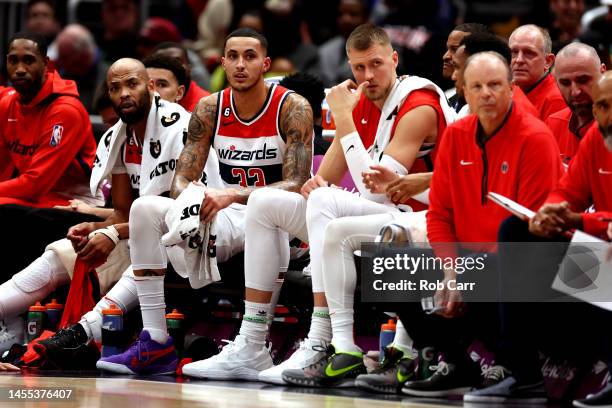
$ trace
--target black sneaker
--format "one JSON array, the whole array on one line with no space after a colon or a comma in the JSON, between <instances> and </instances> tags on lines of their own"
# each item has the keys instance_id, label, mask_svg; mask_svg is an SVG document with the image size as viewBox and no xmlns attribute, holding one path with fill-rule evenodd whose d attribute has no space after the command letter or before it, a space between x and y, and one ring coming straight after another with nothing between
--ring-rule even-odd
<instances>
[{"instance_id":1,"label":"black sneaker","mask_svg":"<svg viewBox=\"0 0 612 408\"><path fill-rule=\"evenodd\" d=\"M499 365L495 365L487 368L482 368L482 382L475 388L480 389L487 388L497 384L502 381L512 373L503 366Z\"/></svg>"},{"instance_id":2,"label":"black sneaker","mask_svg":"<svg viewBox=\"0 0 612 408\"><path fill-rule=\"evenodd\" d=\"M350 387L354 386L355 378L361 374L365 374L366 370L363 360L363 352L336 352L333 346L330 345L325 356L315 363L303 369L291 369L283 371L282 376L283 380L288 383L294 385L312 387Z\"/></svg>"},{"instance_id":3,"label":"black sneaker","mask_svg":"<svg viewBox=\"0 0 612 408\"><path fill-rule=\"evenodd\" d=\"M464 402L495 404L501 404L505 403L512 404L516 404L521 406L530 405L541 405L547 403L547 397L543 382L529 383L520 383L513 377L511 376L498 383L489 387L470 392L464 395Z\"/></svg>"},{"instance_id":4,"label":"black sneaker","mask_svg":"<svg viewBox=\"0 0 612 408\"><path fill-rule=\"evenodd\" d=\"M385 359L380 367L368 374L359 375L355 380L355 386L370 391L379 393L392 394L399 393L406 382L415 379L416 360L410 356L406 356L401 350L393 347L387 347L385 350Z\"/></svg>"},{"instance_id":5,"label":"black sneaker","mask_svg":"<svg viewBox=\"0 0 612 408\"><path fill-rule=\"evenodd\" d=\"M434 374L426 380L406 382L404 386L401 390L403 394L421 397L444 397L462 395L472 389L472 376L465 373L458 369L456 365L442 361L436 366L430 367L435 370Z\"/></svg>"},{"instance_id":6,"label":"black sneaker","mask_svg":"<svg viewBox=\"0 0 612 408\"><path fill-rule=\"evenodd\" d=\"M603 407L612 408L612 384L608 383L604 389L599 392L595 394L589 395L587 398L573 401L573 406L579 408L599 407Z\"/></svg>"},{"instance_id":7,"label":"black sneaker","mask_svg":"<svg viewBox=\"0 0 612 408\"><path fill-rule=\"evenodd\" d=\"M47 360L48 363L59 368L70 369L95 369L96 361L100 358L100 354L96 346L91 344L83 327L78 323L67 328L62 329L52 336L39 342L34 347L35 351Z\"/></svg>"}]
</instances>

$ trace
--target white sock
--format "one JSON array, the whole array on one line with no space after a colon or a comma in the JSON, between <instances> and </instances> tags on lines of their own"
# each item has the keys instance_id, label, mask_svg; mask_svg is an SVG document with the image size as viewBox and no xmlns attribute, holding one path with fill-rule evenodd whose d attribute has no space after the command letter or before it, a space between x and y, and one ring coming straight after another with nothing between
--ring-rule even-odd
<instances>
[{"instance_id":1,"label":"white sock","mask_svg":"<svg viewBox=\"0 0 612 408\"><path fill-rule=\"evenodd\" d=\"M259 303L247 301L245 299L245 311L239 333L240 335L245 337L248 341L252 343L264 345L267 332L268 332L268 314L270 310L270 303Z\"/></svg>"},{"instance_id":2,"label":"white sock","mask_svg":"<svg viewBox=\"0 0 612 408\"><path fill-rule=\"evenodd\" d=\"M330 316L328 307L321 307L315 306L313 310L309 332L307 337L312 340L316 340L328 343L331 341L332 334Z\"/></svg>"},{"instance_id":3,"label":"white sock","mask_svg":"<svg viewBox=\"0 0 612 408\"><path fill-rule=\"evenodd\" d=\"M353 309L340 309L330 315L332 330L333 334L332 339L332 343L336 348L336 350L345 351L360 351L359 347L355 344L353 336L353 317L354 313Z\"/></svg>"},{"instance_id":4,"label":"white sock","mask_svg":"<svg viewBox=\"0 0 612 408\"><path fill-rule=\"evenodd\" d=\"M165 344L168 338L165 314L164 281L164 276L136 276L134 278L141 309L143 325L143 330L147 330L153 340L161 344Z\"/></svg>"},{"instance_id":5,"label":"white sock","mask_svg":"<svg viewBox=\"0 0 612 408\"><path fill-rule=\"evenodd\" d=\"M407 356L414 356L413 347L413 341L410 337L401 321L398 318L396 325L396 331L393 342L393 346L403 352Z\"/></svg>"},{"instance_id":6,"label":"white sock","mask_svg":"<svg viewBox=\"0 0 612 408\"><path fill-rule=\"evenodd\" d=\"M101 333L103 316L102 311L110 307L111 304L114 304L121 309L124 315L135 308L138 303L138 298L136 286L133 275L129 269L123 274L121 278L99 302L97 303L92 311L86 313L79 322L82 325L90 340L93 338L96 342L101 342Z\"/></svg>"}]
</instances>

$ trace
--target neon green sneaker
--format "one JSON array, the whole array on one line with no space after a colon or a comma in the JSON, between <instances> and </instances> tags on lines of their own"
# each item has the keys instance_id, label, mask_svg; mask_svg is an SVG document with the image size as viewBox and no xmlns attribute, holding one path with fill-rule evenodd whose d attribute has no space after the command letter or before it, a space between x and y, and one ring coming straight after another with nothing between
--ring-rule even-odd
<instances>
[{"instance_id":1,"label":"neon green sneaker","mask_svg":"<svg viewBox=\"0 0 612 408\"><path fill-rule=\"evenodd\" d=\"M368 374L363 374L358 376L355 381L355 386L365 390L378 393L393 394L400 393L402 387L408 381L412 381L415 379L416 359L404 354L404 352L394 347L387 347L385 351L385 359L379 368Z\"/></svg>"},{"instance_id":2,"label":"neon green sneaker","mask_svg":"<svg viewBox=\"0 0 612 408\"><path fill-rule=\"evenodd\" d=\"M326 355L318 361L311 365L303 369L291 369L283 371L282 376L283 380L288 383L293 385L311 387L353 387L357 376L367 373L363 360L363 352L344 352L340 351L336 352L332 344L327 349Z\"/></svg>"}]
</instances>

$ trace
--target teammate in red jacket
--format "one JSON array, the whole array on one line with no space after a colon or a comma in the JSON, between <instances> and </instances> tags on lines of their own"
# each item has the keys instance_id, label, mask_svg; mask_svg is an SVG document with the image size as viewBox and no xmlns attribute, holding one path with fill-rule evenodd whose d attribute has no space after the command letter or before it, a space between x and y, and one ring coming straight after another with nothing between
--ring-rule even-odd
<instances>
[{"instance_id":1,"label":"teammate in red jacket","mask_svg":"<svg viewBox=\"0 0 612 408\"><path fill-rule=\"evenodd\" d=\"M592 109L593 105L591 90L593 83L598 80L606 68L601 62L596 50L588 45L580 43L571 43L557 53L553 75L568 107L550 116L546 121L547 126L551 129L559 145L563 162L567 165L578 149L579 143L594 122Z\"/></svg>"},{"instance_id":2,"label":"teammate in red jacket","mask_svg":"<svg viewBox=\"0 0 612 408\"><path fill-rule=\"evenodd\" d=\"M551 39L546 30L534 25L526 25L517 28L510 36L509 43L512 53L512 60L511 64L514 83L521 88L538 111L540 120L544 121L552 114L567 107L554 79L548 72L554 63L554 56L551 52Z\"/></svg>"},{"instance_id":3,"label":"teammate in red jacket","mask_svg":"<svg viewBox=\"0 0 612 408\"><path fill-rule=\"evenodd\" d=\"M594 114L599 126L594 126L589 130L580 144L577 154L570 164L567 174L562 178L559 187L550 194L547 200L547 205L543 206L530 223L530 231L537 236L550 237L571 229L577 228L603 239L607 239L607 232L608 222L601 219L609 217L608 213L601 215L603 211L608 212L612 211L612 194L610 190L612 177L612 72L606 72L598 82L593 86ZM591 205L595 206L596 212L584 213Z\"/></svg>"},{"instance_id":4,"label":"teammate in red jacket","mask_svg":"<svg viewBox=\"0 0 612 408\"><path fill-rule=\"evenodd\" d=\"M10 42L7 58L7 69L10 80L16 92L9 92L0 102L0 204L19 204L35 207L48 207L68 204L68 200L80 194L87 194L90 170L95 156L96 146L87 112L78 98L79 94L74 82L63 80L57 72L47 67L46 47L43 39L31 34L16 34ZM8 173L7 169L13 169L12 174Z\"/></svg>"}]
</instances>

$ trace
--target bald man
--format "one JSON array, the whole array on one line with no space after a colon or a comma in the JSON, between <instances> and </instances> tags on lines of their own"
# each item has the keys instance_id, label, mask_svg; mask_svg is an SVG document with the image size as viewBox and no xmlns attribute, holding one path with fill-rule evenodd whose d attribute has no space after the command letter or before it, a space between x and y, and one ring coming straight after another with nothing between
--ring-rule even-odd
<instances>
[{"instance_id":1,"label":"bald man","mask_svg":"<svg viewBox=\"0 0 612 408\"><path fill-rule=\"evenodd\" d=\"M70 282L75 253L83 260L91 264L97 264L106 258L110 264L112 253L121 246L125 252L130 234L128 220L133 201L139 196L164 195L170 191L175 167L158 161L167 156L176 161L183 147L183 139L191 115L177 104L165 101L153 92L153 86L142 63L136 59L125 58L117 61L108 69L107 82L111 104L121 120L102 137L97 153L97 158L91 185L108 176L112 177L112 199L114 207L113 214L103 222L78 224L70 229L67 236L72 245L72 255L65 255L71 248L63 243L60 249L51 253L50 257L22 272L26 277L51 272L53 284ZM102 311L112 304L121 309L124 313L138 306L138 298L131 266L121 276L126 265L117 271L118 265L109 268L109 272L121 278L95 307L81 318L80 322L58 332L52 337L40 342L37 350L60 367L67 367L73 364L81 364L91 368L99 355L88 345L101 341ZM205 168L209 182L221 183L216 156L212 152ZM0 296L0 303L10 307L13 314L21 302L5 302ZM39 296L38 292L24 293L32 304L32 297ZM176 356L169 352L170 364L176 366ZM56 266L50 271L44 267L50 263ZM73 260L65 266L63 257ZM37 289L44 292L50 289L45 286ZM151 166L158 170L149 174ZM111 156L111 151L119 151L115 156ZM160 146L156 154L153 146ZM102 169L96 173L96 167Z\"/></svg>"},{"instance_id":2,"label":"bald man","mask_svg":"<svg viewBox=\"0 0 612 408\"><path fill-rule=\"evenodd\" d=\"M544 121L552 114L565 108L566 104L553 78L549 72L554 63L555 57L551 52L552 42L549 33L540 27L533 25L525 25L517 28L511 35L509 39L509 44L512 54L511 68L514 83L521 88L538 111L540 120Z\"/></svg>"},{"instance_id":3,"label":"bald man","mask_svg":"<svg viewBox=\"0 0 612 408\"><path fill-rule=\"evenodd\" d=\"M598 125L590 128L580 143L579 149L556 188L548 196L545 203L528 222L511 217L504 221L499 232L500 293L506 299L515 301L503 305L504 338L502 351L496 360L513 374L497 386L471 393L464 400L474 402L522 402L521 397L532 400L536 397L536 385L543 381L538 352L554 353L562 358L582 362L595 361L610 351L601 349L601 344L609 343L610 314L585 302L564 302L559 292L553 291L551 287L567 249L567 233L577 229L604 240L608 240L607 231L608 223L603 220L612 216L612 194L610 188L612 173L612 73L607 72L593 85L593 112ZM507 245L503 242L520 242L528 245ZM598 211L591 213L584 212L593 205ZM517 303L518 300L539 302L534 308L534 303ZM601 405L589 405L582 400L580 407ZM608 405L612 391L607 389ZM545 398L545 394L540 393L539 398ZM550 299L556 302L547 304Z\"/></svg>"},{"instance_id":4,"label":"bald man","mask_svg":"<svg viewBox=\"0 0 612 408\"><path fill-rule=\"evenodd\" d=\"M506 211L488 201L488 192L497 192L533 209L538 208L556 184L560 168L557 148L551 132L541 121L513 105L510 69L507 62L499 53L482 51L467 59L464 75L465 97L473 114L450 125L442 140L431 185L429 210L427 214L427 235L436 256L441 258L480 257L486 260L482 271L463 271L450 268L438 271L437 277L445 286L435 294L437 313L447 319L425 315L419 303L407 303L399 315L417 348L427 345L433 346L444 353L446 360L438 364L437 370L430 379L406 383L401 392L414 396L446 396L463 394L481 382L488 384L503 377L497 376L502 368L491 368L481 380L479 371L467 354L467 346L477 337L492 351L496 346L498 316L496 303L464 302L470 294L449 288L449 281L474 282L477 293L490 301L495 299L496 255L496 243L498 226L507 215ZM458 243L452 249L447 243ZM483 244L465 245L466 242ZM461 315L463 320L456 320Z\"/></svg>"},{"instance_id":5,"label":"bald man","mask_svg":"<svg viewBox=\"0 0 612 408\"><path fill-rule=\"evenodd\" d=\"M580 43L571 43L558 52L553 72L554 77L568 107L550 116L545 122L555 135L560 150L563 163L567 166L578 149L579 143L593 123L593 110L592 87L606 69L605 65L601 61L595 49L588 45Z\"/></svg>"}]
</instances>

